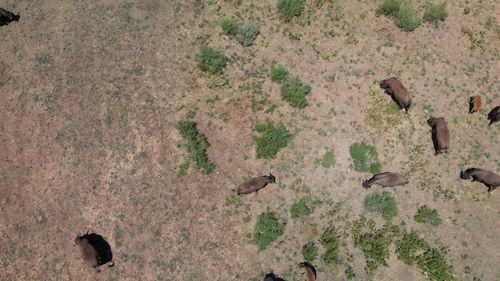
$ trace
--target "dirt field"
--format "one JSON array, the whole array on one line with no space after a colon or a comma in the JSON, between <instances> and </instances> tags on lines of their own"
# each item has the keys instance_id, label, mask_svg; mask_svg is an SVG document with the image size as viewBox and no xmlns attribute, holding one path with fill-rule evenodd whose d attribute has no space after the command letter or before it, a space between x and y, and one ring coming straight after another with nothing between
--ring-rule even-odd
<instances>
[{"instance_id":1,"label":"dirt field","mask_svg":"<svg viewBox=\"0 0 500 281\"><path fill-rule=\"evenodd\" d=\"M449 18L436 25L425 22L413 32L402 32L389 17L375 15L380 1L333 1L307 0L304 12L290 23L282 22L274 1L201 0L187 1L124 0L52 1L5 0L0 6L21 15L20 22L0 27L0 261L0 280L260 280L270 271L287 280L304 280L297 263L302 262L301 246L312 241L318 245L319 255L315 265L319 280L346 280L345 267L351 264L358 280L427 280L417 266L407 266L396 257L393 244L387 267L381 266L371 275L366 274L364 253L353 245L349 224L363 215L376 221L379 228L385 221L379 214L366 212L362 203L366 196L382 190L390 191L397 201L399 213L391 222L408 230L413 229L435 247L449 247L447 261L454 267L456 280L500 280L499 190L489 193L484 185L459 179L460 169L479 167L500 173L500 122L488 128L487 113L500 103L500 3L494 0L448 1ZM361 140L376 147L383 170L406 174L411 182L403 187L362 189L361 182L372 174L354 171L348 147ZM182 177L176 174L187 154L175 123L190 117L209 141L208 157L217 166L210 176L190 167ZM97 274L83 263L73 239L89 230L105 237L113 249L115 266ZM255 159L254 125L267 119L284 125L295 137L274 159ZM312 88L305 109L296 109L280 98L280 85L269 78L272 61L287 68L292 76L297 75ZM251 242L258 216L269 209L288 222L283 235L262 252ZM414 99L409 113L378 110L393 107L393 101L379 87L379 81L392 76L399 77ZM195 55L203 42L223 52L230 60L222 75L209 75L196 68ZM219 21L225 17L258 25L261 31L251 47L245 47L222 33ZM344 231L339 266L330 266L322 263L319 237L330 224ZM427 120L430 116L445 116L452 136L450 153L435 156ZM278 181L255 194L236 198L232 190L249 177L272 173ZM414 222L413 216L424 203L437 211L444 222L436 228ZM315 209L307 218L291 219L291 204L303 199ZM478 113L468 114L468 97L474 94L482 95L485 107ZM317 163L327 151L334 151L335 164L328 169ZM462 31L465 26L473 32L473 41ZM413 1L420 11L427 1ZM336 216L328 216L336 208ZM375 119L367 118L374 111Z\"/></svg>"}]
</instances>

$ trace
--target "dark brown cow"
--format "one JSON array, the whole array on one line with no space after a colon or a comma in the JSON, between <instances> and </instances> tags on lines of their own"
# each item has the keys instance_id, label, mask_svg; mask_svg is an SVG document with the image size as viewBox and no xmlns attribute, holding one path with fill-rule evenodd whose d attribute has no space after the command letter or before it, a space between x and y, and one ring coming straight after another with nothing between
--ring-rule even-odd
<instances>
[{"instance_id":1,"label":"dark brown cow","mask_svg":"<svg viewBox=\"0 0 500 281\"><path fill-rule=\"evenodd\" d=\"M249 194L253 192L257 192L259 190L263 188L269 183L276 183L275 178L271 173L269 176L262 176L250 179L239 186L236 190L238 195L243 194Z\"/></svg>"},{"instance_id":2,"label":"dark brown cow","mask_svg":"<svg viewBox=\"0 0 500 281\"><path fill-rule=\"evenodd\" d=\"M500 121L500 106L497 106L491 110L488 115L488 120L490 120L489 126L490 126L494 123Z\"/></svg>"},{"instance_id":3,"label":"dark brown cow","mask_svg":"<svg viewBox=\"0 0 500 281\"><path fill-rule=\"evenodd\" d=\"M372 184L377 184L383 186L381 187L393 186L404 185L408 183L408 179L401 175L396 173L386 172L374 175L371 179L363 181L362 187L366 188L370 188Z\"/></svg>"},{"instance_id":4,"label":"dark brown cow","mask_svg":"<svg viewBox=\"0 0 500 281\"><path fill-rule=\"evenodd\" d=\"M87 238L82 238L86 235L82 236L77 236L75 240L75 242L79 247L81 256L85 263L87 263L90 267L94 268L97 273L101 272L98 268L100 264L100 260L97 251L94 246L92 246L89 242Z\"/></svg>"},{"instance_id":5,"label":"dark brown cow","mask_svg":"<svg viewBox=\"0 0 500 281\"><path fill-rule=\"evenodd\" d=\"M435 118L431 117L427 122L432 128L432 137L436 154L436 155L444 151L447 153L450 147L450 139L451 139L449 130L448 130L446 122L443 117Z\"/></svg>"},{"instance_id":6,"label":"dark brown cow","mask_svg":"<svg viewBox=\"0 0 500 281\"><path fill-rule=\"evenodd\" d=\"M0 26L6 25L13 21L17 21L16 22L20 19L20 16L18 15L13 14L13 13L6 10L2 8L0 8Z\"/></svg>"},{"instance_id":7,"label":"dark brown cow","mask_svg":"<svg viewBox=\"0 0 500 281\"><path fill-rule=\"evenodd\" d=\"M471 96L469 100L469 113L473 113L479 111L480 108L481 110L482 105L481 96L477 96L477 95L475 96Z\"/></svg>"},{"instance_id":8,"label":"dark brown cow","mask_svg":"<svg viewBox=\"0 0 500 281\"><path fill-rule=\"evenodd\" d=\"M380 87L384 89L387 94L391 95L392 99L401 107L399 108L404 108L407 113L411 105L411 99L410 95L408 91L398 79L391 77L391 78L384 80L380 83Z\"/></svg>"},{"instance_id":9,"label":"dark brown cow","mask_svg":"<svg viewBox=\"0 0 500 281\"><path fill-rule=\"evenodd\" d=\"M270 273L265 275L264 281L285 281L285 280L276 276L275 275L274 273Z\"/></svg>"},{"instance_id":10,"label":"dark brown cow","mask_svg":"<svg viewBox=\"0 0 500 281\"><path fill-rule=\"evenodd\" d=\"M500 176L490 171L478 168L470 168L463 171L461 171L460 174L461 179L463 179L467 180L472 178L472 181L478 181L484 184L488 187L488 192L490 192L494 190L499 186L500 186Z\"/></svg>"},{"instance_id":11,"label":"dark brown cow","mask_svg":"<svg viewBox=\"0 0 500 281\"><path fill-rule=\"evenodd\" d=\"M90 267L94 268L97 273L101 272L98 267L104 264L106 264L110 267L114 265L112 261L112 254L110 245L106 242L102 236L95 233L88 234L88 232L82 236L76 236L75 242L79 247L81 256L85 263L87 263Z\"/></svg>"},{"instance_id":12,"label":"dark brown cow","mask_svg":"<svg viewBox=\"0 0 500 281\"><path fill-rule=\"evenodd\" d=\"M299 264L300 268L301 268L304 270L302 274L305 275L307 281L316 281L316 276L317 278L315 267L310 264L306 262L304 262Z\"/></svg>"}]
</instances>

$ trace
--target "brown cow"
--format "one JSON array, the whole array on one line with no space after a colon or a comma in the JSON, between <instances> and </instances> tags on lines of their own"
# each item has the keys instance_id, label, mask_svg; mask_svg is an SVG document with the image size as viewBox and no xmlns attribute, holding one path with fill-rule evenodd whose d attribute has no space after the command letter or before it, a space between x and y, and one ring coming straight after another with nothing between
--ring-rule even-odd
<instances>
[{"instance_id":1,"label":"brown cow","mask_svg":"<svg viewBox=\"0 0 500 281\"><path fill-rule=\"evenodd\" d=\"M363 181L362 187L366 188L370 188L372 184L377 184L383 186L381 187L393 186L404 185L408 183L408 179L401 175L396 173L387 172L374 175L371 179Z\"/></svg>"},{"instance_id":2,"label":"brown cow","mask_svg":"<svg viewBox=\"0 0 500 281\"><path fill-rule=\"evenodd\" d=\"M384 89L387 94L391 95L392 99L401 107L399 108L404 108L407 113L411 105L411 99L410 95L408 91L398 79L391 77L391 78L384 80L380 83L380 87Z\"/></svg>"},{"instance_id":3,"label":"brown cow","mask_svg":"<svg viewBox=\"0 0 500 281\"><path fill-rule=\"evenodd\" d=\"M306 262L303 262L299 264L300 268L301 268L304 270L302 274L305 275L307 281L316 281L316 277L317 277L315 268L310 264Z\"/></svg>"},{"instance_id":4,"label":"brown cow","mask_svg":"<svg viewBox=\"0 0 500 281\"><path fill-rule=\"evenodd\" d=\"M448 130L446 122L443 117L436 118L432 117L426 122L432 127L432 137L436 154L436 155L444 151L447 153L450 146L450 139L451 139L449 130Z\"/></svg>"},{"instance_id":5,"label":"brown cow","mask_svg":"<svg viewBox=\"0 0 500 281\"><path fill-rule=\"evenodd\" d=\"M20 16L18 15L13 14L13 13L6 10L2 8L0 8L0 26L6 25L13 21L17 21L16 22L20 19Z\"/></svg>"},{"instance_id":6,"label":"brown cow","mask_svg":"<svg viewBox=\"0 0 500 281\"><path fill-rule=\"evenodd\" d=\"M469 100L469 113L473 113L479 111L480 108L481 110L482 105L481 96L475 95L477 96L471 96Z\"/></svg>"},{"instance_id":7,"label":"brown cow","mask_svg":"<svg viewBox=\"0 0 500 281\"><path fill-rule=\"evenodd\" d=\"M101 271L97 268L100 264L100 260L99 256L95 247L90 244L87 238L82 238L86 235L82 236L77 236L75 240L75 243L79 246L80 252L82 258L90 267L94 268L97 273Z\"/></svg>"},{"instance_id":8,"label":"brown cow","mask_svg":"<svg viewBox=\"0 0 500 281\"><path fill-rule=\"evenodd\" d=\"M486 119L490 120L489 126L490 126L494 123L500 121L500 106L496 106L496 107L492 109L488 115L488 118Z\"/></svg>"},{"instance_id":9,"label":"brown cow","mask_svg":"<svg viewBox=\"0 0 500 281\"><path fill-rule=\"evenodd\" d=\"M276 183L275 178L271 173L269 176L262 176L250 179L239 186L236 190L238 195L243 194L249 194L253 192L257 192L261 189L265 187L268 183Z\"/></svg>"},{"instance_id":10,"label":"brown cow","mask_svg":"<svg viewBox=\"0 0 500 281\"><path fill-rule=\"evenodd\" d=\"M496 189L496 187L500 186L500 176L490 171L478 168L470 168L468 169L460 172L460 178L465 180L473 178L472 179L472 181L478 181L484 184L488 187L488 192L490 192Z\"/></svg>"},{"instance_id":11,"label":"brown cow","mask_svg":"<svg viewBox=\"0 0 500 281\"><path fill-rule=\"evenodd\" d=\"M112 267L115 264L111 261L113 257L110 245L105 240L102 236L95 233L88 234L88 232L82 236L76 236L75 242L79 247L81 256L84 261L98 273L100 272L98 267L104 264L108 264L108 267Z\"/></svg>"}]
</instances>

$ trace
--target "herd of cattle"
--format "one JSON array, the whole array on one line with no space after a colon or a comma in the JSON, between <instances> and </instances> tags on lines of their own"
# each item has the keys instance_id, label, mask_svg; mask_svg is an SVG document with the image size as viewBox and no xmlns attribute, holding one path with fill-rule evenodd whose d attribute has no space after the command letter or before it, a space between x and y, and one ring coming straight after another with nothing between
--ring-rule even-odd
<instances>
[{"instance_id":1,"label":"herd of cattle","mask_svg":"<svg viewBox=\"0 0 500 281\"><path fill-rule=\"evenodd\" d=\"M75 242L79 247L82 259L97 272L101 272L98 267L105 264L113 267L111 247L100 235L94 233L88 234L76 237ZM436 155L443 152L447 152L450 148L450 134L445 119L441 117L436 118L430 117L427 122L432 129L432 138L434 145ZM407 112L410 108L412 100L408 91L398 79L392 77L381 82L380 87L386 91L399 106ZM479 168L470 168L460 172L460 178L465 180L470 179L481 182L488 187L488 192L493 191L496 187L500 186L500 176L490 171ZM373 184L377 184L383 187L404 185L409 182L407 178L397 173L385 172L375 175L361 184L365 188L370 188ZM272 174L253 178L243 183L235 190L238 195L249 194L260 190L270 183L276 183L276 178ZM0 26L6 25L11 22L20 20L20 16L1 8L0 9ZM303 262L298 265L302 268L307 281L316 281L316 270L311 264ZM477 112L482 106L481 96L471 96L469 102L469 113ZM488 113L489 126L494 123L500 121L500 106L497 106ZM264 281L283 281L283 279L276 277L273 273L269 273L265 277Z\"/></svg>"}]
</instances>

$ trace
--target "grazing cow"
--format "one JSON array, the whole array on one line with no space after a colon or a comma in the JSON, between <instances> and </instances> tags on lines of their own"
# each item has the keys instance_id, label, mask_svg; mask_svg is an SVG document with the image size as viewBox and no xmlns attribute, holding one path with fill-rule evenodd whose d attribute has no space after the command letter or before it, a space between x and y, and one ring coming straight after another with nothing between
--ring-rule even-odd
<instances>
[{"instance_id":1,"label":"grazing cow","mask_svg":"<svg viewBox=\"0 0 500 281\"><path fill-rule=\"evenodd\" d=\"M411 105L411 98L407 89L403 85L400 81L393 77L391 78L384 80L380 83L380 87L385 90L387 94L391 95L392 99L401 107L399 108L404 108L407 113Z\"/></svg>"},{"instance_id":2,"label":"grazing cow","mask_svg":"<svg viewBox=\"0 0 500 281\"><path fill-rule=\"evenodd\" d=\"M106 264L110 267L114 265L112 261L112 254L110 245L106 242L102 236L94 233L88 234L88 231L86 235L76 237L75 242L79 247L81 256L84 261L98 273L100 272L98 267L104 264Z\"/></svg>"},{"instance_id":3,"label":"grazing cow","mask_svg":"<svg viewBox=\"0 0 500 281\"><path fill-rule=\"evenodd\" d=\"M444 151L447 153L450 146L450 138L451 140L449 129L448 131L447 125L443 117L436 118L432 117L426 122L432 127L432 137L434 145L436 155Z\"/></svg>"},{"instance_id":4,"label":"grazing cow","mask_svg":"<svg viewBox=\"0 0 500 281\"><path fill-rule=\"evenodd\" d=\"M472 181L478 181L484 184L488 187L488 192L490 192L496 189L496 187L500 186L500 176L490 171L478 168L470 168L460 172L460 178L465 180L473 178L472 179Z\"/></svg>"},{"instance_id":5,"label":"grazing cow","mask_svg":"<svg viewBox=\"0 0 500 281\"><path fill-rule=\"evenodd\" d=\"M500 106L496 106L496 107L492 109L488 115L488 118L486 119L490 120L489 126L490 126L494 123L500 121Z\"/></svg>"},{"instance_id":6,"label":"grazing cow","mask_svg":"<svg viewBox=\"0 0 500 281\"><path fill-rule=\"evenodd\" d=\"M408 183L408 179L401 175L396 173L387 172L374 175L371 179L363 181L363 182L362 186L367 189L371 187L371 185L376 184L383 186L381 187L393 186L404 185Z\"/></svg>"},{"instance_id":7,"label":"grazing cow","mask_svg":"<svg viewBox=\"0 0 500 281\"><path fill-rule=\"evenodd\" d=\"M479 111L480 108L481 110L482 105L481 96L475 95L477 96L471 96L469 100L469 113L473 113Z\"/></svg>"},{"instance_id":8,"label":"grazing cow","mask_svg":"<svg viewBox=\"0 0 500 281\"><path fill-rule=\"evenodd\" d=\"M18 15L13 14L13 13L6 10L2 8L0 8L0 26L6 25L13 21L17 21L16 22L20 19L20 16Z\"/></svg>"},{"instance_id":9,"label":"grazing cow","mask_svg":"<svg viewBox=\"0 0 500 281\"><path fill-rule=\"evenodd\" d=\"M257 192L261 189L265 187L268 183L276 183L275 178L271 173L269 176L262 176L250 179L239 186L236 191L238 195L243 194L249 194L253 192Z\"/></svg>"},{"instance_id":10,"label":"grazing cow","mask_svg":"<svg viewBox=\"0 0 500 281\"><path fill-rule=\"evenodd\" d=\"M264 281L285 281L285 280L276 276L272 273L270 273L265 275Z\"/></svg>"},{"instance_id":11,"label":"grazing cow","mask_svg":"<svg viewBox=\"0 0 500 281\"><path fill-rule=\"evenodd\" d=\"M305 275L307 281L316 281L316 277L317 277L315 268L310 264L306 262L303 262L299 264L300 268L301 268L304 270L302 274Z\"/></svg>"}]
</instances>

